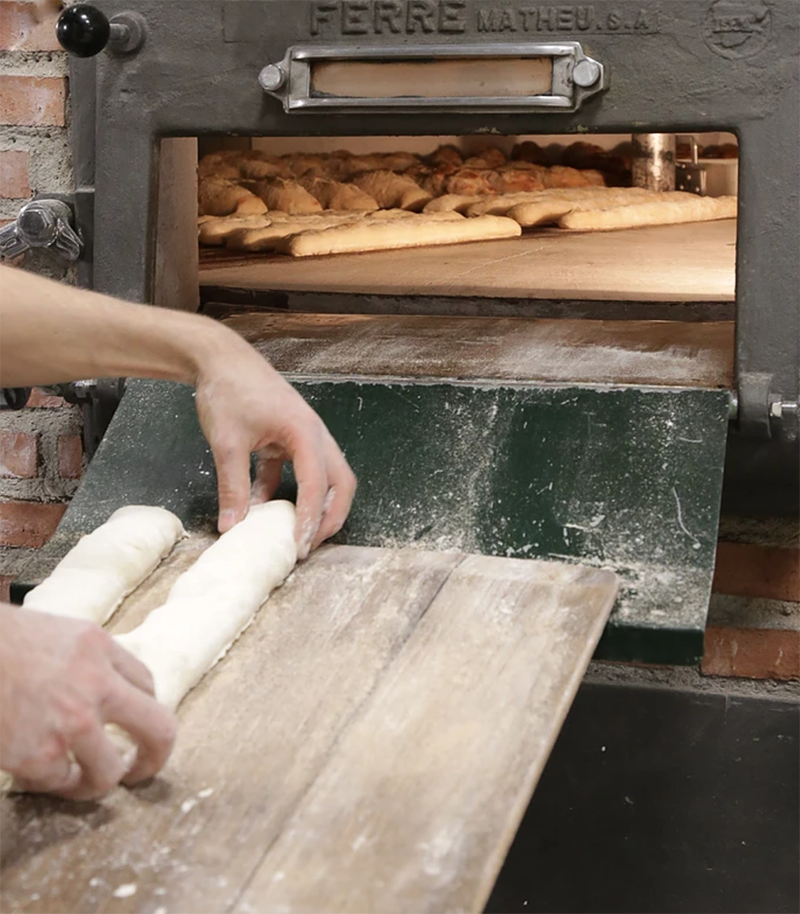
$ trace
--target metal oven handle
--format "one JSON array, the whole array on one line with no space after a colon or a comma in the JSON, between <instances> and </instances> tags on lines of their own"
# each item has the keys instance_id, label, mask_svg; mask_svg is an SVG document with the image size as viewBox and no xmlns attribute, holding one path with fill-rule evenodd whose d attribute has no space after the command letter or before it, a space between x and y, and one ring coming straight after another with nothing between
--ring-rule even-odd
<instances>
[{"instance_id":1,"label":"metal oven handle","mask_svg":"<svg viewBox=\"0 0 800 914\"><path fill-rule=\"evenodd\" d=\"M401 110L480 111L575 112L587 99L606 89L606 73L602 64L585 54L579 42L564 41L518 45L442 46L376 48L308 47L296 46L289 49L281 61L268 64L259 72L259 83L265 92L281 101L287 114L317 111L368 111L372 113L396 113ZM412 67L446 65L447 61L484 66L483 73L489 74L493 65L515 61L522 63L546 62L550 67L546 86L529 94L500 94L486 95L470 89L468 81L464 92L436 96L404 90L402 72L397 70L396 92L382 96L360 95L356 92L338 94L317 90L314 81L315 67L323 67L335 62L358 65L388 65L383 69L405 63Z\"/></svg>"}]
</instances>

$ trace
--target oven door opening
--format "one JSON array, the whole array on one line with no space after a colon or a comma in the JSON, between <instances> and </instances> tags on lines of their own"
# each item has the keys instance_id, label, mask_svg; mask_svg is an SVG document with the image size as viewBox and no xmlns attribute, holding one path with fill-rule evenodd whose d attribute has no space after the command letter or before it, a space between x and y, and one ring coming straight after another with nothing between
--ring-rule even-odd
<instances>
[{"instance_id":1,"label":"oven door opening","mask_svg":"<svg viewBox=\"0 0 800 914\"><path fill-rule=\"evenodd\" d=\"M575 136L359 137L201 137L197 154L197 210L200 306L206 314L222 318L250 312L251 333L319 336L324 325L338 339L355 333L356 316L381 315L379 336L394 344L327 367L353 374L395 374L410 371L420 377L461 376L564 382L733 387L738 146L732 133L693 135L602 135L576 141ZM488 333L492 340L487 349L463 342ZM443 358L441 334L451 335L454 348ZM331 347L331 360L341 360L347 346ZM292 372L302 367L291 360L281 367Z\"/></svg>"}]
</instances>

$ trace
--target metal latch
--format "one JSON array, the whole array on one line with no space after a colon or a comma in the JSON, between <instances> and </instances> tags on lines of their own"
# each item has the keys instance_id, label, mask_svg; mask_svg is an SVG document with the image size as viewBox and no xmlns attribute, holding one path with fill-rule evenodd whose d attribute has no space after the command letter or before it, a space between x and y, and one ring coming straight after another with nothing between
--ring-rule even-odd
<instances>
[{"instance_id":1,"label":"metal latch","mask_svg":"<svg viewBox=\"0 0 800 914\"><path fill-rule=\"evenodd\" d=\"M699 150L696 136L692 135L687 136L677 135L676 140L688 139L690 144L691 158L690 162L676 161L676 177L675 182L676 190L692 193L703 196L707 196L707 171L699 162Z\"/></svg>"},{"instance_id":2,"label":"metal latch","mask_svg":"<svg viewBox=\"0 0 800 914\"><path fill-rule=\"evenodd\" d=\"M35 248L45 248L50 249L70 261L77 261L83 250L83 244L80 236L73 227L73 216L72 209L65 201L53 198L43 198L29 202L23 206L14 222L0 229L0 259L13 259Z\"/></svg>"},{"instance_id":3,"label":"metal latch","mask_svg":"<svg viewBox=\"0 0 800 914\"><path fill-rule=\"evenodd\" d=\"M287 113L339 110L396 113L400 111L436 110L453 112L488 111L577 111L585 100L606 88L604 65L585 55L579 42L566 41L517 45L464 45L368 48L362 47L291 47L281 61L268 64L259 72L259 83L265 92L281 101Z\"/></svg>"}]
</instances>

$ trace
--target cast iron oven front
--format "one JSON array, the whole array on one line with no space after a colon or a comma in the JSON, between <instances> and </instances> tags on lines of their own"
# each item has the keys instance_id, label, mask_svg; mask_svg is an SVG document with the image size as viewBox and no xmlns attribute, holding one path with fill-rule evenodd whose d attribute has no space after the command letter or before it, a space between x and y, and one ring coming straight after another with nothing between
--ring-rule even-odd
<instances>
[{"instance_id":1,"label":"cast iron oven front","mask_svg":"<svg viewBox=\"0 0 800 914\"><path fill-rule=\"evenodd\" d=\"M292 136L535 134L734 131L740 143L736 357L737 422L732 425L728 448L727 493L736 503L786 512L798 509L797 399L800 382L800 195L800 4L795 0L599 0L577 6L521 5L508 0L170 0L99 0L97 6L109 17L131 11L142 17L146 40L136 53L106 53L74 64L72 91L78 164L78 218L93 211L93 261L84 272L96 289L141 302L152 300L159 137L213 134ZM555 40L576 42L605 68L606 90L584 101L576 112L463 113L445 109L415 113L288 113L258 85L259 72L296 45L370 49L465 44L503 46Z\"/></svg>"}]
</instances>

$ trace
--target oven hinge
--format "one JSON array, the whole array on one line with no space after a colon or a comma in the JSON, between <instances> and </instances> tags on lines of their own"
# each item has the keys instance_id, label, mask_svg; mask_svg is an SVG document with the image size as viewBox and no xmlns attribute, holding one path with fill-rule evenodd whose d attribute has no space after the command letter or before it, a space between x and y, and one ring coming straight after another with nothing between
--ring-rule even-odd
<instances>
[{"instance_id":1,"label":"oven hinge","mask_svg":"<svg viewBox=\"0 0 800 914\"><path fill-rule=\"evenodd\" d=\"M769 373L753 372L744 372L740 376L737 394L733 398L730 418L735 419L742 434L750 437L771 438L776 433L788 440L795 440L798 436L798 402L785 399L781 393L772 390L773 375Z\"/></svg>"}]
</instances>

